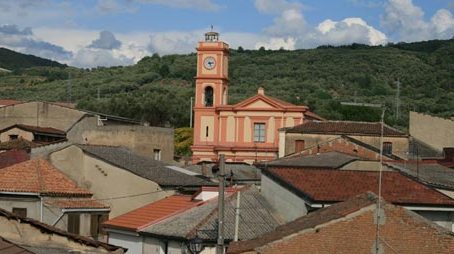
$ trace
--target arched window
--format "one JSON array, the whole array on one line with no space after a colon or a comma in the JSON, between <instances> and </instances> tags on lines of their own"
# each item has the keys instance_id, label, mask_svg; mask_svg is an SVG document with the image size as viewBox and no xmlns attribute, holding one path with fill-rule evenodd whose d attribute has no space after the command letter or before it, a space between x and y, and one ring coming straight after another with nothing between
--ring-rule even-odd
<instances>
[{"instance_id":1,"label":"arched window","mask_svg":"<svg viewBox=\"0 0 454 254\"><path fill-rule=\"evenodd\" d=\"M204 95L205 99L205 106L209 107L213 106L213 88L209 86L208 85L205 89Z\"/></svg>"}]
</instances>

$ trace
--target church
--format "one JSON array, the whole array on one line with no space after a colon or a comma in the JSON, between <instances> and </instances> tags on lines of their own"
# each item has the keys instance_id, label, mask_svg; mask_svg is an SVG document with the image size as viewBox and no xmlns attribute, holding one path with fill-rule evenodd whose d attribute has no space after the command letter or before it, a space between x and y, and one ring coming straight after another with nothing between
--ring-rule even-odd
<instances>
[{"instance_id":1,"label":"church","mask_svg":"<svg viewBox=\"0 0 454 254\"><path fill-rule=\"evenodd\" d=\"M296 105L265 95L264 89L259 87L256 95L234 105L228 105L229 78L228 73L229 51L229 45L219 40L219 34L215 32L206 32L205 40L198 43L197 52L197 68L194 111L194 139L192 149L193 155L192 160L193 164L204 161L217 161L220 154L224 154L227 162L245 162L251 164L256 162L276 159L278 155L279 139L278 129L285 127L291 127L301 124L306 120L323 120L322 118L311 112L307 106L301 105Z\"/></svg>"}]
</instances>

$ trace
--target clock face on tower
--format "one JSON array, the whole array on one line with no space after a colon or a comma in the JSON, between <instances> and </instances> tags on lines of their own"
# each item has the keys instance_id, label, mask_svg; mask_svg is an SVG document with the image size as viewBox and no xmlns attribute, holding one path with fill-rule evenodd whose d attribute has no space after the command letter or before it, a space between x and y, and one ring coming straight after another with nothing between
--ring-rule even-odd
<instances>
[{"instance_id":1,"label":"clock face on tower","mask_svg":"<svg viewBox=\"0 0 454 254\"><path fill-rule=\"evenodd\" d=\"M203 64L206 69L211 70L215 68L216 64L215 58L213 57L206 57L204 60Z\"/></svg>"}]
</instances>

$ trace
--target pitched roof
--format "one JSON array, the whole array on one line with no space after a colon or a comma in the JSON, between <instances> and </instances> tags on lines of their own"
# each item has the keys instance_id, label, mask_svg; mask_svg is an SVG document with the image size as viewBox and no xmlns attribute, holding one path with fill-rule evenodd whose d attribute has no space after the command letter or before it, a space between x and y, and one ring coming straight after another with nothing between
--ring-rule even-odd
<instances>
[{"instance_id":1,"label":"pitched roof","mask_svg":"<svg viewBox=\"0 0 454 254\"><path fill-rule=\"evenodd\" d=\"M173 169L171 166L163 162L140 156L123 147L88 145L76 145L79 147L86 153L102 160L110 164L126 170L139 176L150 180L164 187L186 187L208 185L214 185L216 184L201 178L183 173Z\"/></svg>"},{"instance_id":2,"label":"pitched roof","mask_svg":"<svg viewBox=\"0 0 454 254\"><path fill-rule=\"evenodd\" d=\"M385 162L385 164L416 180L423 182L428 185L437 188L447 189L454 190L454 169L449 168L445 166L441 165L436 162L432 161L406 161L402 162L398 161L388 161L390 162Z\"/></svg>"},{"instance_id":3,"label":"pitched roof","mask_svg":"<svg viewBox=\"0 0 454 254\"><path fill-rule=\"evenodd\" d=\"M304 155L298 154L285 157L275 160L267 162L262 165L267 166L273 166L271 167L280 166L300 167L323 168L329 168L336 169L341 167L351 162L360 159L357 157L338 152L328 152L324 153L312 155Z\"/></svg>"},{"instance_id":4,"label":"pitched roof","mask_svg":"<svg viewBox=\"0 0 454 254\"><path fill-rule=\"evenodd\" d=\"M270 177L286 188L294 192L310 202L315 203L328 203L344 201L356 195L369 191L378 192L378 184L379 176L378 172L349 170L303 169L305 168L271 168L262 172ZM382 173L382 196L391 203L405 205L414 205L445 206L454 207L454 200L427 186L402 175L398 172L393 172L387 171Z\"/></svg>"},{"instance_id":5,"label":"pitched roof","mask_svg":"<svg viewBox=\"0 0 454 254\"><path fill-rule=\"evenodd\" d=\"M309 228L313 228L318 225L340 218L359 210L364 207L374 204L376 201L376 196L372 193L365 193L352 198L344 202L337 203L333 205L308 214L286 224L279 226L274 230L263 235L258 238L252 239L248 241L234 242L229 245L227 253L241 253L252 250L267 243L281 239L287 236Z\"/></svg>"},{"instance_id":6,"label":"pitched roof","mask_svg":"<svg viewBox=\"0 0 454 254\"><path fill-rule=\"evenodd\" d=\"M1 130L0 129L0 133L13 128L17 128L28 131L33 133L44 134L61 136L65 136L66 134L66 132L55 128L50 127L46 127L34 126L22 124L16 124L11 126L10 126Z\"/></svg>"},{"instance_id":7,"label":"pitched roof","mask_svg":"<svg viewBox=\"0 0 454 254\"><path fill-rule=\"evenodd\" d=\"M17 222L19 224L27 224L37 229L44 234L54 234L65 237L69 240L80 244L97 248L101 247L102 248L110 252L121 250L127 251L122 247L117 246L94 240L90 238L74 234L68 232L49 225L30 218L26 218L18 216L12 213L0 208L0 217L4 217L9 220ZM33 245L38 249L45 246L39 245Z\"/></svg>"},{"instance_id":8,"label":"pitched roof","mask_svg":"<svg viewBox=\"0 0 454 254\"><path fill-rule=\"evenodd\" d=\"M22 247L7 240L2 237L0 237L0 253L5 254L34 254L35 252L28 251L27 249L22 248Z\"/></svg>"},{"instance_id":9,"label":"pitched roof","mask_svg":"<svg viewBox=\"0 0 454 254\"><path fill-rule=\"evenodd\" d=\"M20 101L9 99L0 99L0 107L5 106L7 106L16 104L21 103Z\"/></svg>"},{"instance_id":10,"label":"pitched roof","mask_svg":"<svg viewBox=\"0 0 454 254\"><path fill-rule=\"evenodd\" d=\"M260 181L260 169L252 165L245 163L237 163L225 162L225 172L228 178L231 178L234 182L249 181ZM211 178L215 177L212 172L212 167L218 164L209 162L203 162L198 164L186 167L186 169L191 171Z\"/></svg>"},{"instance_id":11,"label":"pitched roof","mask_svg":"<svg viewBox=\"0 0 454 254\"><path fill-rule=\"evenodd\" d=\"M57 207L64 209L109 209L109 206L93 199L91 198L62 198L56 199L54 198L50 200L46 200L45 203L46 204L50 206Z\"/></svg>"},{"instance_id":12,"label":"pitched roof","mask_svg":"<svg viewBox=\"0 0 454 254\"><path fill-rule=\"evenodd\" d=\"M309 133L326 134L349 135L356 135L381 136L381 122L368 122L346 121L305 121L303 124L292 127L285 128L281 129L284 130L288 133ZM384 127L384 136L407 136L406 134L395 129L385 124Z\"/></svg>"},{"instance_id":13,"label":"pitched roof","mask_svg":"<svg viewBox=\"0 0 454 254\"><path fill-rule=\"evenodd\" d=\"M43 159L35 159L23 162L4 168L0 169L0 191L7 192L24 192L35 193L43 195L58 196L91 196L92 194L88 190L78 187L75 182L72 181L47 161Z\"/></svg>"},{"instance_id":14,"label":"pitched roof","mask_svg":"<svg viewBox=\"0 0 454 254\"><path fill-rule=\"evenodd\" d=\"M106 221L103 225L103 227L124 229L134 231L138 231L145 227L179 213L203 203L202 201L193 201L192 196L186 195L173 195L149 204L127 213Z\"/></svg>"},{"instance_id":15,"label":"pitched roof","mask_svg":"<svg viewBox=\"0 0 454 254\"><path fill-rule=\"evenodd\" d=\"M22 150L11 150L4 152L0 152L0 169L6 167L28 160L29 160L30 156L26 151Z\"/></svg>"},{"instance_id":16,"label":"pitched roof","mask_svg":"<svg viewBox=\"0 0 454 254\"><path fill-rule=\"evenodd\" d=\"M374 194L369 192L353 197L346 201L315 211L279 227L272 231L252 240L230 243L227 252L231 254L244 253L267 253L268 248L276 248L275 243L279 242L279 250L283 253L304 253L303 249L312 254L315 249L322 253L332 253L333 249L343 253L350 253L354 244L356 248L354 252L361 253L370 252L375 241L375 235L371 233L371 226L375 227L371 217L374 217L378 197ZM386 248L394 248L393 252L404 253L419 253L414 251L420 248L424 249L421 253L451 253L454 246L454 237L453 233L402 207L391 205L385 201L381 201L381 206L386 216L386 222L381 226L382 230L380 235L386 240Z\"/></svg>"},{"instance_id":17,"label":"pitched roof","mask_svg":"<svg viewBox=\"0 0 454 254\"><path fill-rule=\"evenodd\" d=\"M234 236L235 209L237 196L241 191L240 206L240 216L239 239L251 239L272 230L283 222L263 197L255 186L245 187L245 188L225 198L225 219L224 223L225 229L225 239L230 242ZM167 237L181 239L189 239L194 237L196 233L201 238L209 242L214 242L217 238L217 218L218 214L217 205L217 199L208 201L204 204L185 211L160 222L153 224L142 230L143 234L150 234L157 237Z\"/></svg>"}]
</instances>

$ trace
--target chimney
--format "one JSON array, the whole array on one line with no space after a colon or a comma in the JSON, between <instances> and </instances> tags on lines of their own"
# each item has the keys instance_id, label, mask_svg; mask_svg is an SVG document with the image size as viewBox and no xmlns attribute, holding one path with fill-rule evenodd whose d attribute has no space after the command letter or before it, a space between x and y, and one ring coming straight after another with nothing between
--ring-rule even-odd
<instances>
[{"instance_id":1,"label":"chimney","mask_svg":"<svg viewBox=\"0 0 454 254\"><path fill-rule=\"evenodd\" d=\"M263 87L259 87L258 90L258 94L261 95L265 95L265 92Z\"/></svg>"}]
</instances>

